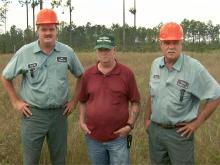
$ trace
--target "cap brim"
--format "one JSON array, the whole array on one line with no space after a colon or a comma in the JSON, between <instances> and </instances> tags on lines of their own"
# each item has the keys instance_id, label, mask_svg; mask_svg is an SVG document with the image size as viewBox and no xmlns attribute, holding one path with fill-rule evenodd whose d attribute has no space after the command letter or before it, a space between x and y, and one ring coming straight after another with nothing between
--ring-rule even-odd
<instances>
[{"instance_id":1,"label":"cap brim","mask_svg":"<svg viewBox=\"0 0 220 165\"><path fill-rule=\"evenodd\" d=\"M114 48L114 46L102 44L103 45L98 45L93 48L96 49L103 48L110 49Z\"/></svg>"}]
</instances>

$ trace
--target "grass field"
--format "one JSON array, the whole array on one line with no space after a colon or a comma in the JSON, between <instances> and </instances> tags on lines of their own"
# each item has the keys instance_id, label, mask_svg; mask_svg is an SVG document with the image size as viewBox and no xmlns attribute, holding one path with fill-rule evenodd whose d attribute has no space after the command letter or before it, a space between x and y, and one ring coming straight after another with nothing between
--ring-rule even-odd
<instances>
[{"instance_id":1,"label":"grass field","mask_svg":"<svg viewBox=\"0 0 220 165\"><path fill-rule=\"evenodd\" d=\"M141 95L141 113L136 123L135 128L132 132L133 136L133 141L131 151L132 164L138 165L149 164L148 142L144 127L144 122L146 98L146 94L148 91L148 82L151 62L161 53L133 53L129 52L127 53L118 53L117 58L120 62L128 65L135 73L138 85ZM0 83L0 165L18 165L22 164L22 155L21 153L22 149L20 135L20 121L21 115L13 110L8 98ZM220 126L219 122L220 110L220 106L215 112L197 131L195 135L195 148L196 164L207 165L215 165L220 164ZM84 136L82 131L80 130L78 120L79 111L77 109L69 116L68 152L67 165L83 165L90 164L88 159ZM220 71L219 67L220 61L220 52L213 52L209 53L187 53L197 59L204 65L220 84ZM85 68L95 63L96 59L95 52L91 53L77 53ZM46 165L50 164L48 151L45 144L40 159L42 165ZM0 55L0 73L11 57L11 55ZM75 82L73 77L70 75L70 90L73 91L73 86ZM16 89L18 89L20 81L20 76L14 80Z\"/></svg>"}]
</instances>

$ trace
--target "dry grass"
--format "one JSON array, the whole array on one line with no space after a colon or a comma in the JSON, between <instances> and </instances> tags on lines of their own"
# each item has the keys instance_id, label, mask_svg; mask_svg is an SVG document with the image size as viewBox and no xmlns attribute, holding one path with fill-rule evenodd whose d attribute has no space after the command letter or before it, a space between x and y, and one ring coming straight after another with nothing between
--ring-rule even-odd
<instances>
[{"instance_id":1,"label":"dry grass","mask_svg":"<svg viewBox=\"0 0 220 165\"><path fill-rule=\"evenodd\" d=\"M151 62L158 56L162 54L158 52L154 53L122 53L118 52L117 57L118 61L128 65L135 73L138 85L141 95L142 110L137 122L133 131L133 142L131 150L132 164L149 164L148 143L147 136L144 129L144 112L146 101L146 94L148 91L148 82ZM6 94L3 89L2 85L0 83L0 157L0 165L9 164L22 164L21 144L20 135L20 115L13 110ZM197 130L195 138L196 140L196 164L220 164L220 128L219 119L220 113L218 108L214 114ZM68 164L83 164L81 165L90 164L88 159L84 136L79 127L78 120L78 109L69 117L68 152ZM218 66L220 59L220 52L215 52L213 53L202 54L194 53L188 53L192 56L200 61L216 79L220 83L220 70ZM85 68L92 65L96 62L96 57L95 52L91 53L78 53L78 56L82 62ZM46 145L44 145L41 158L41 164L45 165L50 164L48 151ZM9 55L0 55L0 72L9 60L11 56ZM73 91L73 85L76 81L70 75L70 90ZM19 77L15 82L16 89L18 89L19 83Z\"/></svg>"}]
</instances>

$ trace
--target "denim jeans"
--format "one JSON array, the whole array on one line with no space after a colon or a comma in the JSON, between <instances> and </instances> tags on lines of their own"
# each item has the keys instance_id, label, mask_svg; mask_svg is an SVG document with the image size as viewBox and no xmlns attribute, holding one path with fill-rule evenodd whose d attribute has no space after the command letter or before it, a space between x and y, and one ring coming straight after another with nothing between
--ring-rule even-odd
<instances>
[{"instance_id":1,"label":"denim jeans","mask_svg":"<svg viewBox=\"0 0 220 165\"><path fill-rule=\"evenodd\" d=\"M106 142L99 142L95 140L94 140L88 135L86 135L86 140L88 151L88 153L93 165L130 165L129 150L127 147L127 137L120 137L116 139Z\"/></svg>"}]
</instances>

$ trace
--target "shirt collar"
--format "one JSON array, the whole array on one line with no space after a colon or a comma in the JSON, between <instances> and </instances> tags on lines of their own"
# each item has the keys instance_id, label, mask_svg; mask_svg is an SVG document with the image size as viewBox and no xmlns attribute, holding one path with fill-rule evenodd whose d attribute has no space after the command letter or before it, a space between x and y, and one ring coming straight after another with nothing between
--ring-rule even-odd
<instances>
[{"instance_id":1,"label":"shirt collar","mask_svg":"<svg viewBox=\"0 0 220 165\"><path fill-rule=\"evenodd\" d=\"M178 71L180 71L181 70L184 59L184 55L182 53L178 58L176 62L173 66L172 68ZM159 68L163 68L165 65L164 58L165 57L161 58L161 60L159 64Z\"/></svg>"},{"instance_id":2,"label":"shirt collar","mask_svg":"<svg viewBox=\"0 0 220 165\"><path fill-rule=\"evenodd\" d=\"M180 71L182 66L183 60L183 55L181 54L174 65L173 66L174 69L178 71Z\"/></svg>"},{"instance_id":3,"label":"shirt collar","mask_svg":"<svg viewBox=\"0 0 220 165\"><path fill-rule=\"evenodd\" d=\"M108 75L106 76L111 75L116 75L120 74L121 70L119 66L119 64L115 58L116 64L115 66L112 70L112 71L105 75ZM98 70L98 66L99 60L96 64L96 65L92 71L93 74L104 74L102 73Z\"/></svg>"},{"instance_id":4,"label":"shirt collar","mask_svg":"<svg viewBox=\"0 0 220 165\"><path fill-rule=\"evenodd\" d=\"M40 47L39 48L38 40L34 42L33 54L34 53L35 54L42 51ZM57 41L56 41L55 45L54 50L60 52L61 50L60 46Z\"/></svg>"}]
</instances>

